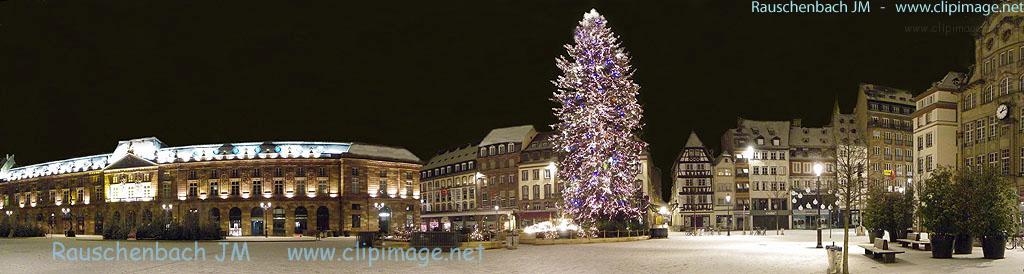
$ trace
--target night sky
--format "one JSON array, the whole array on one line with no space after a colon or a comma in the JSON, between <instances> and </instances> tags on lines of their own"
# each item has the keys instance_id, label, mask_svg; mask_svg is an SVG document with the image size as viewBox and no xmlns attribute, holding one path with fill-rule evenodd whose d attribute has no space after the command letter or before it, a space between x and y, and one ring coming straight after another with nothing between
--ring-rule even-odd
<instances>
[{"instance_id":1,"label":"night sky","mask_svg":"<svg viewBox=\"0 0 1024 274\"><path fill-rule=\"evenodd\" d=\"M870 15L751 15L749 1L415 1L369 1L377 4L356 4L351 1L102 1L0 0L0 64L0 153L15 154L20 165L112 152L118 140L154 136L171 145L273 140L354 141L406 147L427 161L437 150L479 140L492 128L531 123L546 131L552 122L554 62L583 13L594 7L604 14L632 57L647 124L641 136L650 143L667 188L671 163L692 129L717 153L722 131L735 126L736 116L754 119L802 119L811 127L825 123L837 96L846 112L852 109L858 82L868 82L921 92L950 70L966 72L973 61L973 35L969 32L906 32L908 26L975 28L981 16L903 15L878 10Z\"/></svg>"}]
</instances>

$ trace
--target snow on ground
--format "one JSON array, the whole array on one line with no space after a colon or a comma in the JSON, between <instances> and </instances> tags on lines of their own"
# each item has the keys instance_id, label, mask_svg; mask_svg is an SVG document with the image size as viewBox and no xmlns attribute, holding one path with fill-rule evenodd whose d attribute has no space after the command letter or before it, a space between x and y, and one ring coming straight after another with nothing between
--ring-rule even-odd
<instances>
[{"instance_id":1,"label":"snow on ground","mask_svg":"<svg viewBox=\"0 0 1024 274\"><path fill-rule=\"evenodd\" d=\"M247 262L217 262L213 257L221 252L218 242L202 242L198 244L207 249L207 260L198 262L65 262L53 260L51 254L52 242L57 241L68 246L112 246L114 242L64 238L0 239L0 273L66 273L70 270L76 273L283 273L292 272L321 273L379 273L664 273L824 273L827 261L825 249L814 249L814 231L787 231L784 237L769 231L767 236L751 236L735 230L732 236L687 236L673 232L668 239L613 243L539 246L522 245L518 250L487 250L480 261L439 261L422 267L416 262L395 261L377 262L371 267L364 261L332 261L300 262L288 260L287 249L298 247L323 247L344 248L353 246L354 238L331 239L317 242L248 242L251 260ZM863 255L863 250L854 244L867 242L866 237L851 237L850 264L852 273L1020 273L1024 268L1024 250L1007 250L1007 258L1002 260L985 260L979 247L970 255L956 255L954 259L930 259L930 252L909 250L893 264L882 264ZM830 240L828 231L823 231L823 242L841 244L842 236L840 230L834 230ZM192 247L192 242L160 242L161 247ZM131 246L152 246L153 242L133 241L120 244Z\"/></svg>"}]
</instances>

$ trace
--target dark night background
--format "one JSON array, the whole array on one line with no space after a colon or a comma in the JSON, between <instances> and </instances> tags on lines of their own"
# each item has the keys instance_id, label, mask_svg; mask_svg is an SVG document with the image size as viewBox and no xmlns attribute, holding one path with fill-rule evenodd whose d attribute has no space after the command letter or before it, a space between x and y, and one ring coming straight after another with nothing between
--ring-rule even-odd
<instances>
[{"instance_id":1,"label":"dark night background","mask_svg":"<svg viewBox=\"0 0 1024 274\"><path fill-rule=\"evenodd\" d=\"M967 71L973 60L972 33L906 32L905 26L946 26L975 28L981 17L934 15L906 16L880 10L878 6L887 2L872 1L875 13L850 15L751 15L750 1L427 1L356 4L351 1L105 1L0 0L0 111L0 153L15 154L20 165L111 152L119 140L155 135L169 145L179 145L267 140L354 141L404 146L427 161L437 150L481 139L490 128L532 123L544 130L553 123L550 81L558 75L554 63L583 13L594 7L606 17L632 57L647 122L641 136L650 143L667 188L671 163L692 129L716 152L722 131L735 126L736 116L757 119L803 118L806 125L823 125L837 96L846 112L852 108L858 82L869 82L921 92L950 70Z\"/></svg>"}]
</instances>

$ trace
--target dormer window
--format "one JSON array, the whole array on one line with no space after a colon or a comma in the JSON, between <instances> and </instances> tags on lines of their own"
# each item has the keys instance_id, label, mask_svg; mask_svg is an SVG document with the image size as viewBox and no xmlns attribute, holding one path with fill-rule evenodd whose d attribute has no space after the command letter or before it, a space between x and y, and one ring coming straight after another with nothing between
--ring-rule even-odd
<instances>
[{"instance_id":1,"label":"dormer window","mask_svg":"<svg viewBox=\"0 0 1024 274\"><path fill-rule=\"evenodd\" d=\"M764 145L764 141L765 141L763 137L759 136L756 139L756 144L760 145Z\"/></svg>"}]
</instances>

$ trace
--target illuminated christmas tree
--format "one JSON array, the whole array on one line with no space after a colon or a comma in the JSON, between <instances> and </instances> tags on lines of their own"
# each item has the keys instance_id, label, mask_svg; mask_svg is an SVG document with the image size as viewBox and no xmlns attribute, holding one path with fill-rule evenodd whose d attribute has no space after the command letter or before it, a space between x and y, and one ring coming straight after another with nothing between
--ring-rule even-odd
<instances>
[{"instance_id":1,"label":"illuminated christmas tree","mask_svg":"<svg viewBox=\"0 0 1024 274\"><path fill-rule=\"evenodd\" d=\"M632 81L633 71L629 64L629 56L620 45L616 36L607 25L607 20L594 9L585 14L574 33L574 43L565 45L568 55L558 57L556 64L563 74L553 81L557 88L553 100L561 105L553 110L559 122L552 126L557 131L553 138L554 147L560 157L558 177L564 184L562 210L587 231L593 231L598 220L628 220L641 221L646 209L643 204L640 185L635 181L640 168L639 155L646 145L634 133L641 129L642 109L637 100L639 85Z\"/></svg>"}]
</instances>

